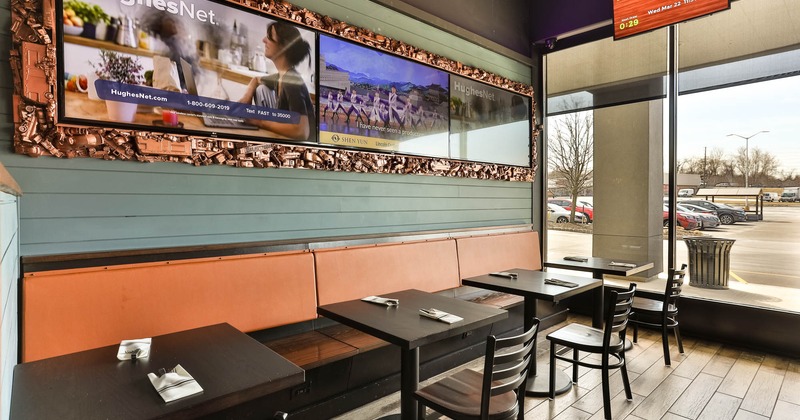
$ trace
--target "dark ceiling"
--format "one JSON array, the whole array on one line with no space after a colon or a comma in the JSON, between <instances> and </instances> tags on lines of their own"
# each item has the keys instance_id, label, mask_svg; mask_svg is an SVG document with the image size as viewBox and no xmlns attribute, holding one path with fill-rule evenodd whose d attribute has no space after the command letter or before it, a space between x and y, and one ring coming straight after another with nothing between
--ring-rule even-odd
<instances>
[{"instance_id":1,"label":"dark ceiling","mask_svg":"<svg viewBox=\"0 0 800 420\"><path fill-rule=\"evenodd\" d=\"M420 0L403 0L402 2L426 12L528 57L533 56L533 44L543 44L546 39L559 37L559 35L581 32L583 28L595 27L600 23L612 19L612 0ZM610 34L610 24L609 28L601 32ZM382 0L383 5L394 2Z\"/></svg>"}]
</instances>

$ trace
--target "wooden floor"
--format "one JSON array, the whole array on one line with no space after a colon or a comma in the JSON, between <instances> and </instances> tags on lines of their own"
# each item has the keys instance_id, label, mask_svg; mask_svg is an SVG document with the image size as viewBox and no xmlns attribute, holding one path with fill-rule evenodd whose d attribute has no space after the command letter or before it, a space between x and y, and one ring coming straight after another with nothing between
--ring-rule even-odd
<instances>
[{"instance_id":1,"label":"wooden floor","mask_svg":"<svg viewBox=\"0 0 800 420\"><path fill-rule=\"evenodd\" d=\"M629 376L634 397L630 402L626 400L619 371L611 375L612 410L614 419L644 420L657 419L677 420L684 419L711 419L715 420L800 419L800 359L792 359L707 341L693 337L684 337L684 354L679 353L671 335L671 367L664 366L663 353L660 336L653 331L640 331L639 342L626 354ZM563 420L603 419L603 413L600 371L581 368L577 386L551 401L545 398L526 397L526 418ZM399 412L399 392L338 417L340 419L372 419ZM540 333L537 354L540 375L547 372L549 342L543 337L563 324ZM455 369L449 373L465 368L482 369L482 358ZM589 323L589 318L571 316L569 322ZM558 361L559 366L571 375L571 366L565 362ZM427 418L441 418L433 412Z\"/></svg>"}]
</instances>

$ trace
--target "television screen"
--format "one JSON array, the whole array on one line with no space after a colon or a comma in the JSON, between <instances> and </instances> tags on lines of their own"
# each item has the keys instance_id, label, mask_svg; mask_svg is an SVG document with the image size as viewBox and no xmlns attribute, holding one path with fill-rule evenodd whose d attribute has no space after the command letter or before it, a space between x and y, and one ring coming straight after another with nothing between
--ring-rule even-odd
<instances>
[{"instance_id":1,"label":"television screen","mask_svg":"<svg viewBox=\"0 0 800 420\"><path fill-rule=\"evenodd\" d=\"M684 21L730 8L730 0L677 0L665 1L643 0L614 0L613 12L614 18L614 39L619 39Z\"/></svg>"},{"instance_id":2,"label":"television screen","mask_svg":"<svg viewBox=\"0 0 800 420\"><path fill-rule=\"evenodd\" d=\"M530 166L531 98L493 87L474 80L451 75L450 84L450 156L456 159L522 166Z\"/></svg>"},{"instance_id":3,"label":"television screen","mask_svg":"<svg viewBox=\"0 0 800 420\"><path fill-rule=\"evenodd\" d=\"M448 73L432 67L326 35L320 35L320 93L319 108L320 142L326 144L437 157L448 157Z\"/></svg>"},{"instance_id":4,"label":"television screen","mask_svg":"<svg viewBox=\"0 0 800 420\"><path fill-rule=\"evenodd\" d=\"M59 122L108 126L211 136L240 137L250 140L289 140L317 142L316 105L316 33L280 20L275 20L229 4L202 0L59 0L57 9L63 24L59 28L59 74L64 78L59 90ZM110 22L90 22L103 14L110 16Z\"/></svg>"}]
</instances>

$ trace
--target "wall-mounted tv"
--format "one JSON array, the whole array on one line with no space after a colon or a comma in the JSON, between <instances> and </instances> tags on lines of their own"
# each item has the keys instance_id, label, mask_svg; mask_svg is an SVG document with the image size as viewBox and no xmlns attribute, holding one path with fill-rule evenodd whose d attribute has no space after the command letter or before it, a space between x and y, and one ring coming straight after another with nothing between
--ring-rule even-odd
<instances>
[{"instance_id":1,"label":"wall-mounted tv","mask_svg":"<svg viewBox=\"0 0 800 420\"><path fill-rule=\"evenodd\" d=\"M259 141L289 140L307 142L317 142L316 100L317 62L316 33L285 21L272 19L232 4L202 0L89 0L85 2L57 0L60 22L58 68L63 81L59 88L59 123L103 126L198 135L231 137ZM87 7L111 16L110 22L92 26L85 19Z\"/></svg>"},{"instance_id":2,"label":"wall-mounted tv","mask_svg":"<svg viewBox=\"0 0 800 420\"><path fill-rule=\"evenodd\" d=\"M449 94L448 73L410 60L359 45L337 38L321 34L319 39L320 57L319 106L320 142L331 145L397 152L416 155L438 157L448 157L448 108Z\"/></svg>"},{"instance_id":3,"label":"wall-mounted tv","mask_svg":"<svg viewBox=\"0 0 800 420\"><path fill-rule=\"evenodd\" d=\"M450 79L450 156L455 159L524 166L530 166L531 98L493 87L471 79L453 75Z\"/></svg>"},{"instance_id":4,"label":"wall-mounted tv","mask_svg":"<svg viewBox=\"0 0 800 420\"><path fill-rule=\"evenodd\" d=\"M614 40L619 39L670 25L730 8L730 0L672 0L664 1L642 0L614 0L613 4L614 26Z\"/></svg>"}]
</instances>

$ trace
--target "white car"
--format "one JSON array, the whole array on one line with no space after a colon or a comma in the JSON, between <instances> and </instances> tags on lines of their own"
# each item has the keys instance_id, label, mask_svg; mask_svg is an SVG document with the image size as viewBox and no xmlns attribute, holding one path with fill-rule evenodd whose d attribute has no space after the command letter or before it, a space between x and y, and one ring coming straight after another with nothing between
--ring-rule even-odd
<instances>
[{"instance_id":1,"label":"white car","mask_svg":"<svg viewBox=\"0 0 800 420\"><path fill-rule=\"evenodd\" d=\"M548 220L557 223L565 223L569 222L570 218L570 211L565 209L559 205L548 203ZM586 223L586 217L583 213L577 212L575 214L575 222L580 223Z\"/></svg>"}]
</instances>

